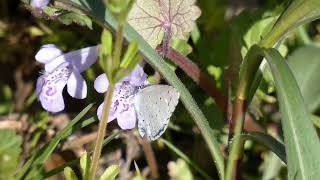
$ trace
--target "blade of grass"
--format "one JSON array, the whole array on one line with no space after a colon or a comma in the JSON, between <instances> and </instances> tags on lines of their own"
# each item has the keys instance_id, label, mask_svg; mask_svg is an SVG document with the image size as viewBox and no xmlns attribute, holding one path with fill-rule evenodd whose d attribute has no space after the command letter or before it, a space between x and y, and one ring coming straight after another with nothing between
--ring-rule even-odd
<instances>
[{"instance_id":1,"label":"blade of grass","mask_svg":"<svg viewBox=\"0 0 320 180\"><path fill-rule=\"evenodd\" d=\"M64 139L70 135L74 127L82 118L92 107L94 103L90 104L79 113L68 125L59 132L57 133L55 137L50 140L50 142L39 150L35 152L32 156L25 164L19 172L17 176L17 179L23 179L23 178L26 174L32 167L36 167L39 168L39 164L41 167L43 163L44 163L54 150L62 139Z\"/></svg>"},{"instance_id":2,"label":"blade of grass","mask_svg":"<svg viewBox=\"0 0 320 180\"><path fill-rule=\"evenodd\" d=\"M242 134L241 137L245 139L250 139L259 142L263 144L267 147L273 152L285 163L287 163L286 158L286 154L284 145L280 142L271 136L267 134L263 133L256 132L252 133Z\"/></svg>"}]
</instances>

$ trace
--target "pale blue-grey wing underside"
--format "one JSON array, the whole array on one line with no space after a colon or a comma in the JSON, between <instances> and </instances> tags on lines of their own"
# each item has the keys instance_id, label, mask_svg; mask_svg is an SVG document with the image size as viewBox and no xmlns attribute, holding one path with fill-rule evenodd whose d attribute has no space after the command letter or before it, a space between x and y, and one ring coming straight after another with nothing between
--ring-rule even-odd
<instances>
[{"instance_id":1,"label":"pale blue-grey wing underside","mask_svg":"<svg viewBox=\"0 0 320 180\"><path fill-rule=\"evenodd\" d=\"M139 90L135 97L135 102L134 104L136 109L138 121L138 129L139 133L142 137L146 137L147 139L152 141L158 139L165 131L169 123L169 120L175 108L179 101L179 94L178 90L171 86L165 85L151 85Z\"/></svg>"}]
</instances>

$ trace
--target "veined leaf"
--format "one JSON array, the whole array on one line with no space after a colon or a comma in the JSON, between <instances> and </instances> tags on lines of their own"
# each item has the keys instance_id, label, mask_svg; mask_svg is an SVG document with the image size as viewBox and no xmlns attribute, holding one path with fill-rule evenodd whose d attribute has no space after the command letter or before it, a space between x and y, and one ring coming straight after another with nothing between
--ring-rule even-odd
<instances>
[{"instance_id":1,"label":"veined leaf","mask_svg":"<svg viewBox=\"0 0 320 180\"><path fill-rule=\"evenodd\" d=\"M167 0L160 0L156 1L150 0L136 0L136 1L131 10L128 17L128 21L131 26L154 48L161 43L162 37L167 44L170 39L172 35L177 37L181 39L185 39L187 33L191 32L195 20L200 16L201 12L199 8L195 4L196 0L177 0L173 1Z\"/></svg>"}]
</instances>

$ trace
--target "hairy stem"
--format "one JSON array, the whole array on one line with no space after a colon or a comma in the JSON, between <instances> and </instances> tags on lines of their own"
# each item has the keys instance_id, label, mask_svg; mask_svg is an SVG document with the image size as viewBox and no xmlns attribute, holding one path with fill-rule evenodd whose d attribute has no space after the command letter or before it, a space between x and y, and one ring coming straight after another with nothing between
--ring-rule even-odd
<instances>
[{"instance_id":1,"label":"hairy stem","mask_svg":"<svg viewBox=\"0 0 320 180\"><path fill-rule=\"evenodd\" d=\"M109 114L109 110L112 102L112 98L114 87L114 85L110 83L107 91L105 95L104 102L103 110L101 120L99 126L97 138L94 149L90 171L89 180L94 180L98 165L98 162L101 154L103 141L106 131L108 118Z\"/></svg>"}]
</instances>

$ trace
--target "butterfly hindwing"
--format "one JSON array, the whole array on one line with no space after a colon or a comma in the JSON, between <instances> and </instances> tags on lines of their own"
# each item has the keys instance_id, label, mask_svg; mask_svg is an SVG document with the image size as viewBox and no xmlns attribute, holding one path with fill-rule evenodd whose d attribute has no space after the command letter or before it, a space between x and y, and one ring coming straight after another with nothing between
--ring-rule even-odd
<instances>
[{"instance_id":1,"label":"butterfly hindwing","mask_svg":"<svg viewBox=\"0 0 320 180\"><path fill-rule=\"evenodd\" d=\"M138 122L138 129L139 133L142 137L146 136L145 137L150 140L155 140L159 138L164 132L169 124L169 120L179 100L179 92L174 88L170 86L166 85L153 85L144 88L139 91L135 97L135 106L137 114Z\"/></svg>"}]
</instances>

